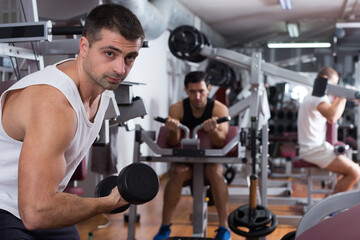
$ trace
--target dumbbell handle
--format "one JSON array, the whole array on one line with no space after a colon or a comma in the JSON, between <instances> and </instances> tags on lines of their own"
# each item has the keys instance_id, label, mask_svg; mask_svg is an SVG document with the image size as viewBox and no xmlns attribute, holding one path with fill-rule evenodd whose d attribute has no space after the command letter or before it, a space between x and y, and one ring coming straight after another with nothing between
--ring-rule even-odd
<instances>
[{"instance_id":1,"label":"dumbbell handle","mask_svg":"<svg viewBox=\"0 0 360 240\"><path fill-rule=\"evenodd\" d=\"M159 180L157 175L155 171L149 166L143 163L135 162L123 168L120 172L118 176L110 176L104 179L98 183L95 189L95 197L101 197L108 196L111 192L114 187L117 187L118 190L123 199L129 203L129 204L113 210L109 213L118 213L124 211L132 204L138 205L143 204L151 200L155 197L158 192L159 188Z\"/></svg>"}]
</instances>

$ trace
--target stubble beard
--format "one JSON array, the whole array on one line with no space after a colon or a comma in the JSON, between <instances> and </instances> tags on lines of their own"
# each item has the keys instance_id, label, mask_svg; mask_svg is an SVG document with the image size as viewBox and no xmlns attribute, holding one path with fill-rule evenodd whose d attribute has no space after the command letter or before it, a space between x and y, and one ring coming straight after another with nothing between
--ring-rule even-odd
<instances>
[{"instance_id":1,"label":"stubble beard","mask_svg":"<svg viewBox=\"0 0 360 240\"><path fill-rule=\"evenodd\" d=\"M124 76L118 76L120 75L112 76L115 74L104 73L104 74L100 76L96 76L93 72L89 71L86 71L88 76L92 81L95 84L107 90L114 90L118 88L118 87L125 78ZM118 83L113 83L109 81L108 77L117 78L121 78L122 80Z\"/></svg>"},{"instance_id":2,"label":"stubble beard","mask_svg":"<svg viewBox=\"0 0 360 240\"><path fill-rule=\"evenodd\" d=\"M118 87L121 83L127 77L124 75L120 75L113 72L106 72L104 73L100 76L98 76L95 72L91 71L92 67L92 62L89 66L89 64L84 64L83 68L85 72L88 77L93 83L94 84L99 86L104 89L109 90L114 90L118 88ZM121 79L122 80L118 83L113 83L109 81L108 77L119 79Z\"/></svg>"}]
</instances>

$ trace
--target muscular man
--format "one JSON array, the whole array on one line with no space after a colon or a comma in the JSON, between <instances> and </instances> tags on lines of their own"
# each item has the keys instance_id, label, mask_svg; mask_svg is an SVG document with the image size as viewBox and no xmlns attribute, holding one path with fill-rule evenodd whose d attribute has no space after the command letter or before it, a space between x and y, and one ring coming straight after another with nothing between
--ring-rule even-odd
<instances>
[{"instance_id":1,"label":"muscular man","mask_svg":"<svg viewBox=\"0 0 360 240\"><path fill-rule=\"evenodd\" d=\"M217 124L215 120L229 115L227 107L218 101L208 98L210 86L204 72L196 71L186 75L184 83L188 98L180 101L170 106L169 113L165 126L167 130L167 141L170 146L175 146L179 143L181 133L179 127L179 122L191 129L202 123L213 145L219 147L223 147L228 131L228 122ZM170 174L170 178L165 188L164 195L164 201L162 219L162 225L158 233L153 240L161 240L170 236L170 228L172 216L176 206L180 199L182 187L185 181L190 180L192 176L192 170L191 165L180 163L175 164L171 164ZM221 164L215 163L211 164L206 164L204 172L206 179L209 181L214 201L219 217L219 227L215 239L227 240L231 239L230 232L227 228L228 204L228 191L223 175L223 168Z\"/></svg>"},{"instance_id":2,"label":"muscular man","mask_svg":"<svg viewBox=\"0 0 360 240\"><path fill-rule=\"evenodd\" d=\"M340 118L344 111L346 102L347 99L336 97L331 103L328 96L319 97L315 97L310 94L308 94L300 106L298 114L298 140L300 148L299 153L300 157L307 161L318 165L319 167L338 174L341 176L338 180L333 193L336 193L350 190L355 183L360 179L360 170L359 165L355 163L344 155L336 155L334 152L334 147L326 141L326 122L334 123ZM333 68L325 67L318 72L318 77L328 78L329 83L333 84L337 84L339 80L338 74Z\"/></svg>"},{"instance_id":3,"label":"muscular man","mask_svg":"<svg viewBox=\"0 0 360 240\"><path fill-rule=\"evenodd\" d=\"M78 58L66 60L29 75L16 83L1 96L0 154L0 239L79 239L79 235L74 225L97 214L107 212L127 204L122 198L116 188L105 198L82 198L72 194L62 192L65 188L73 173L93 143L101 127L106 109L113 92L126 77L132 67L142 45L144 37L144 31L136 16L126 8L119 5L111 4L97 6L88 15L79 45Z\"/></svg>"}]
</instances>

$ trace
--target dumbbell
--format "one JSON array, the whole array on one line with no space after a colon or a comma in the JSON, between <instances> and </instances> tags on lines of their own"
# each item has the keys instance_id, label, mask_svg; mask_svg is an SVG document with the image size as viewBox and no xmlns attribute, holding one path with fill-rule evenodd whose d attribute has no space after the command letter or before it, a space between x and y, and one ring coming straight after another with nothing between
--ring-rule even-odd
<instances>
[{"instance_id":1,"label":"dumbbell","mask_svg":"<svg viewBox=\"0 0 360 240\"><path fill-rule=\"evenodd\" d=\"M130 203L119 208L113 210L108 213L118 213L122 212L126 210L130 207L130 204L140 205L150 201L156 196L159 190L159 179L157 175L153 169L149 166L143 163L132 163L121 170L118 176L110 176L104 179L98 183L95 189L95 197L103 197L108 196L111 192L113 188L117 187L118 190L123 199Z\"/></svg>"}]
</instances>

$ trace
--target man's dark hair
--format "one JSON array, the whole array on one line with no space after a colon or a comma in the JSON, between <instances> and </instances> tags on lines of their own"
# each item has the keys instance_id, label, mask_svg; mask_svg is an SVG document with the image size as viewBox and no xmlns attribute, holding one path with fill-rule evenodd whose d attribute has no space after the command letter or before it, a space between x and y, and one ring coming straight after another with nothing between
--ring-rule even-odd
<instances>
[{"instance_id":1,"label":"man's dark hair","mask_svg":"<svg viewBox=\"0 0 360 240\"><path fill-rule=\"evenodd\" d=\"M142 42L145 36L144 31L140 22L136 16L127 8L118 4L105 4L94 7L88 15L86 19L85 24L82 35L88 39L90 47L92 43L101 39L100 33L103 28L108 30L117 32L127 40L135 40L141 38Z\"/></svg>"},{"instance_id":2,"label":"man's dark hair","mask_svg":"<svg viewBox=\"0 0 360 240\"><path fill-rule=\"evenodd\" d=\"M190 82L193 83L198 83L202 81L204 81L206 84L207 87L209 85L209 81L206 73L201 71L192 71L194 72L190 72L185 76L184 83L184 84L187 89L189 81Z\"/></svg>"}]
</instances>

